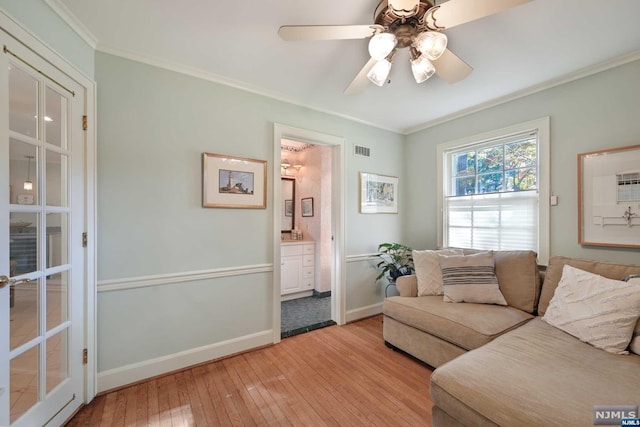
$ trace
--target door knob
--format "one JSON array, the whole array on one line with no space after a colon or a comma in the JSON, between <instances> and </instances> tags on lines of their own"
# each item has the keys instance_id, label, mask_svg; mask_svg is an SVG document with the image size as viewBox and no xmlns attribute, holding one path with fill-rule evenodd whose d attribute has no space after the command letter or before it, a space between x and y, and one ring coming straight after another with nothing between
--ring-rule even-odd
<instances>
[{"instance_id":1,"label":"door knob","mask_svg":"<svg viewBox=\"0 0 640 427\"><path fill-rule=\"evenodd\" d=\"M28 283L32 280L28 279L20 279L18 280L14 279L10 279L6 276L2 275L0 275L0 289L4 288L7 285L18 285L24 283Z\"/></svg>"}]
</instances>

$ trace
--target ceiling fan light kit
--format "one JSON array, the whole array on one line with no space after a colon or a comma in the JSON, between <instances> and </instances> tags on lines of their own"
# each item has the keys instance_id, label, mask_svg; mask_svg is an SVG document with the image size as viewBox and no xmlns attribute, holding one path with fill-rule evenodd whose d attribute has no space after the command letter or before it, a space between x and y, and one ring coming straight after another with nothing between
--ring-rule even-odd
<instances>
[{"instance_id":1,"label":"ceiling fan light kit","mask_svg":"<svg viewBox=\"0 0 640 427\"><path fill-rule=\"evenodd\" d=\"M382 0L374 11L374 23L370 25L320 25L282 26L279 31L281 38L291 41L353 39L370 38L368 49L371 58L344 92L352 95L366 88L367 79L378 86L383 86L387 80L392 64L392 59L397 49L409 48L412 72L417 83L421 83L435 74L449 83L455 83L467 77L472 71L471 67L447 49L448 39L443 30L497 13L532 0L449 0L436 6L436 0Z\"/></svg>"},{"instance_id":2,"label":"ceiling fan light kit","mask_svg":"<svg viewBox=\"0 0 640 427\"><path fill-rule=\"evenodd\" d=\"M370 39L368 48L369 54L373 59L378 60L384 59L388 55L394 50L397 44L397 40L396 36L392 33L380 33L375 35Z\"/></svg>"},{"instance_id":3,"label":"ceiling fan light kit","mask_svg":"<svg viewBox=\"0 0 640 427\"><path fill-rule=\"evenodd\" d=\"M415 51L412 47L411 53L411 57L412 57L410 61L413 75L417 84L421 83L425 81L434 75L436 70L435 67L424 54L414 54Z\"/></svg>"},{"instance_id":4,"label":"ceiling fan light kit","mask_svg":"<svg viewBox=\"0 0 640 427\"><path fill-rule=\"evenodd\" d=\"M377 62L367 75L367 77L371 82L380 87L383 86L387 79L391 69L392 64L391 59L383 58Z\"/></svg>"},{"instance_id":5,"label":"ceiling fan light kit","mask_svg":"<svg viewBox=\"0 0 640 427\"><path fill-rule=\"evenodd\" d=\"M431 60L436 60L443 54L446 49L448 40L446 35L440 32L432 31L426 31L418 34L415 38L412 44L422 55L426 55Z\"/></svg>"}]
</instances>

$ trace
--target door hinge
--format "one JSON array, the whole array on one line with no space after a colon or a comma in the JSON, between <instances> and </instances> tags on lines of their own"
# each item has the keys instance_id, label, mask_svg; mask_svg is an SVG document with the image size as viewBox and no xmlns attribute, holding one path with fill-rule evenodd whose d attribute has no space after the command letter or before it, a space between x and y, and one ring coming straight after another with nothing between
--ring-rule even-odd
<instances>
[{"instance_id":1,"label":"door hinge","mask_svg":"<svg viewBox=\"0 0 640 427\"><path fill-rule=\"evenodd\" d=\"M87 130L88 128L88 119L87 115L83 115L82 120L82 126L83 130Z\"/></svg>"},{"instance_id":2,"label":"door hinge","mask_svg":"<svg viewBox=\"0 0 640 427\"><path fill-rule=\"evenodd\" d=\"M87 232L83 232L82 235L82 247L87 247L88 236Z\"/></svg>"},{"instance_id":3,"label":"door hinge","mask_svg":"<svg viewBox=\"0 0 640 427\"><path fill-rule=\"evenodd\" d=\"M82 357L82 361L83 365L86 365L88 362L88 349L84 348L86 349L83 349Z\"/></svg>"}]
</instances>

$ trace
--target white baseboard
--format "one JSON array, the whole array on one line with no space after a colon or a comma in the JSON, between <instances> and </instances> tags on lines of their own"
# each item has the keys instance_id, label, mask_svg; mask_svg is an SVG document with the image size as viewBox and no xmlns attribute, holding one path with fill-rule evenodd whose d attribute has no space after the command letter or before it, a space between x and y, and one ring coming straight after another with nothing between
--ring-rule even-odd
<instances>
[{"instance_id":1,"label":"white baseboard","mask_svg":"<svg viewBox=\"0 0 640 427\"><path fill-rule=\"evenodd\" d=\"M347 323L355 321L361 319L369 317L382 313L382 303L372 304L374 305L367 306L352 310L346 311L346 321Z\"/></svg>"},{"instance_id":2,"label":"white baseboard","mask_svg":"<svg viewBox=\"0 0 640 427\"><path fill-rule=\"evenodd\" d=\"M257 333L189 350L116 368L98 373L97 380L97 392L102 392L127 385L135 382L167 373L212 360L271 344L273 335L271 329Z\"/></svg>"}]
</instances>

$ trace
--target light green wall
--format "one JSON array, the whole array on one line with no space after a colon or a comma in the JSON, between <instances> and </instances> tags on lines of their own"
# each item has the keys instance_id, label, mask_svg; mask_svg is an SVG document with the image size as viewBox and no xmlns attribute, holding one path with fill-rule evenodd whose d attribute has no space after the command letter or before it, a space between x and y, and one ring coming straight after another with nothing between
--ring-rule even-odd
<instances>
[{"instance_id":1,"label":"light green wall","mask_svg":"<svg viewBox=\"0 0 640 427\"><path fill-rule=\"evenodd\" d=\"M399 239L401 235L400 215L363 215L358 213L358 171L366 171L401 176L403 136L199 79L101 53L96 53L96 76L98 95L98 278L103 280L272 263L273 225L271 163L273 156L273 122L346 138L346 243L347 255L375 252L378 242ZM270 273L242 277L232 281L220 279L98 294L98 330L99 372L192 348L271 329L272 278ZM201 152L220 153L269 161L267 210L239 209L205 209L201 207ZM347 308L355 309L382 301L381 290L363 275L349 275ZM353 157L353 143L371 147L372 158ZM166 331L185 335L178 340L160 338ZM151 335L152 345L133 347L135 342L146 342ZM173 325L164 332L156 331L160 325ZM348 263L348 269L360 263ZM194 308L193 301L201 302Z\"/></svg>"},{"instance_id":2,"label":"light green wall","mask_svg":"<svg viewBox=\"0 0 640 427\"><path fill-rule=\"evenodd\" d=\"M411 200L404 199L406 214L404 220L406 242L416 248L434 248L437 242L436 221L436 145L446 142L550 115L551 129L551 192L559 197L559 205L551 208L551 233L550 254L606 260L640 264L640 251L636 249L609 249L583 246L578 245L577 202L577 153L629 145L640 144L640 60L616 68L552 88L415 133L406 138L405 159L407 190L411 195Z\"/></svg>"},{"instance_id":3,"label":"light green wall","mask_svg":"<svg viewBox=\"0 0 640 427\"><path fill-rule=\"evenodd\" d=\"M0 9L15 21L25 28L41 41L67 60L90 78L94 78L94 50L87 44L54 12L49 8L43 0L0 0Z\"/></svg>"}]
</instances>

